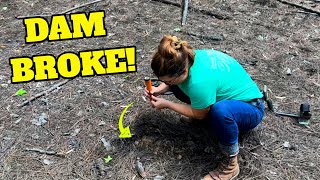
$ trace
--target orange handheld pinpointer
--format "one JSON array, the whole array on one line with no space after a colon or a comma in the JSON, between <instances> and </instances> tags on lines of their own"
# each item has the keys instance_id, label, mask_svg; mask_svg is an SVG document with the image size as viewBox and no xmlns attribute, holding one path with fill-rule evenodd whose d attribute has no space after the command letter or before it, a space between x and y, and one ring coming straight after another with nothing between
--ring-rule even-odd
<instances>
[{"instance_id":1,"label":"orange handheld pinpointer","mask_svg":"<svg viewBox=\"0 0 320 180\"><path fill-rule=\"evenodd\" d=\"M149 77L145 77L144 80L145 80L145 84L147 88L147 89L149 92L149 94L152 90L152 83L150 78Z\"/></svg>"}]
</instances>

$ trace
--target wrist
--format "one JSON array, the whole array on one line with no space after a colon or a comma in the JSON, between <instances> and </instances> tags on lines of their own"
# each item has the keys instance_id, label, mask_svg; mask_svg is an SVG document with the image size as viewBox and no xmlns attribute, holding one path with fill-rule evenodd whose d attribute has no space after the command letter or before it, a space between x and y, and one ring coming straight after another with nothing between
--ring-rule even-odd
<instances>
[{"instance_id":1,"label":"wrist","mask_svg":"<svg viewBox=\"0 0 320 180\"><path fill-rule=\"evenodd\" d=\"M173 109L174 103L170 101L167 100L166 107L166 108L174 110Z\"/></svg>"}]
</instances>

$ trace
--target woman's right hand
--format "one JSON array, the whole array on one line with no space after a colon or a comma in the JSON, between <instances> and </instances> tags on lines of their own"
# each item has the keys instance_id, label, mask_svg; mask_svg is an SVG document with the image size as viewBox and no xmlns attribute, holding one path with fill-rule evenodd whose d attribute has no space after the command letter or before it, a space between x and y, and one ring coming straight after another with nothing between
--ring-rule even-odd
<instances>
[{"instance_id":1,"label":"woman's right hand","mask_svg":"<svg viewBox=\"0 0 320 180\"><path fill-rule=\"evenodd\" d=\"M168 91L169 90L169 86L164 83L161 83L160 85L156 87L157 86L152 86L152 88L151 92L148 91L146 87L144 90L144 92L145 96L147 96L150 100L151 98L150 94L151 95L155 96L155 97L160 95Z\"/></svg>"},{"instance_id":2,"label":"woman's right hand","mask_svg":"<svg viewBox=\"0 0 320 180\"><path fill-rule=\"evenodd\" d=\"M159 88L154 86L152 86L152 89L149 93L149 89L148 91L146 87L144 90L144 93L147 98L151 99L151 95L156 96L160 95L162 93L159 92Z\"/></svg>"}]
</instances>

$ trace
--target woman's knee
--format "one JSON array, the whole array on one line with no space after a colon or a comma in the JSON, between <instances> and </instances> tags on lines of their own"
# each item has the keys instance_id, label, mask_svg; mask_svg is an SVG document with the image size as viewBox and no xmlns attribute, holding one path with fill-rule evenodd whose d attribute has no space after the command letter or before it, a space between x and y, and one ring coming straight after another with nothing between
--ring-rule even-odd
<instances>
[{"instance_id":1,"label":"woman's knee","mask_svg":"<svg viewBox=\"0 0 320 180\"><path fill-rule=\"evenodd\" d=\"M211 108L209 114L209 120L213 131L218 138L219 142L224 145L231 145L237 142L238 131L238 127L233 116L231 112L230 107L228 104L228 100L223 100L214 104Z\"/></svg>"},{"instance_id":2,"label":"woman's knee","mask_svg":"<svg viewBox=\"0 0 320 180\"><path fill-rule=\"evenodd\" d=\"M229 107L227 103L227 100L223 100L218 102L217 102L213 105L211 107L209 114L211 118L219 118L223 117L228 116L229 112Z\"/></svg>"},{"instance_id":3,"label":"woman's knee","mask_svg":"<svg viewBox=\"0 0 320 180\"><path fill-rule=\"evenodd\" d=\"M209 112L209 117L208 117L213 129L217 132L225 131L237 128L237 126L234 117L233 117L227 102L227 100L223 100L214 104L211 108Z\"/></svg>"}]
</instances>

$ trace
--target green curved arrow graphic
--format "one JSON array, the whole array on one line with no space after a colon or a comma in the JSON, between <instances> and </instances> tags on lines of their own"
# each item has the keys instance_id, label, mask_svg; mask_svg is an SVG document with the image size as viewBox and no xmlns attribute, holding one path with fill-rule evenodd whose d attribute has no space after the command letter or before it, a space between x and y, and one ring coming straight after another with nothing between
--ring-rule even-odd
<instances>
[{"instance_id":1,"label":"green curved arrow graphic","mask_svg":"<svg viewBox=\"0 0 320 180\"><path fill-rule=\"evenodd\" d=\"M129 104L128 104L122 112L119 119L119 125L118 123L120 132L119 138L130 138L132 137L129 126L125 127L124 129L123 124L123 119L124 115L128 108L134 104L134 102L133 102Z\"/></svg>"}]
</instances>

